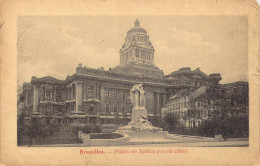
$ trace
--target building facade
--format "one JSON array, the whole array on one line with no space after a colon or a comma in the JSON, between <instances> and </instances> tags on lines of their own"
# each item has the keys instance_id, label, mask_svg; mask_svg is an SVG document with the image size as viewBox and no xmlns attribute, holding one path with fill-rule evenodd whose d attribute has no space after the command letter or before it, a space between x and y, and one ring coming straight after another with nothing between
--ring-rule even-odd
<instances>
[{"instance_id":1,"label":"building facade","mask_svg":"<svg viewBox=\"0 0 260 166\"><path fill-rule=\"evenodd\" d=\"M120 65L105 71L103 67L97 69L89 68L79 63L75 73L64 80L59 80L50 76L39 78L33 76L30 83L25 83L23 87L23 94L26 107L33 107L28 115L32 117L44 118L47 123L56 122L59 124L73 124L77 123L89 124L112 125L116 124L121 125L128 123L131 116L132 105L130 101L130 90L134 84L142 84L146 93L146 106L149 118L162 118L162 108L177 109L183 109L182 113L187 114L185 110L190 105L188 97L184 96L176 98L174 96L179 92L185 90L194 90L204 86L209 86L218 85L222 77L217 73L209 75L204 73L198 68L192 71L189 67L182 68L168 75L164 75L163 71L156 66L154 60L155 52L146 30L140 26L140 22L136 20L133 27L127 32L124 44L120 50ZM180 105L177 104L176 100L181 100Z\"/></svg>"}]
</instances>

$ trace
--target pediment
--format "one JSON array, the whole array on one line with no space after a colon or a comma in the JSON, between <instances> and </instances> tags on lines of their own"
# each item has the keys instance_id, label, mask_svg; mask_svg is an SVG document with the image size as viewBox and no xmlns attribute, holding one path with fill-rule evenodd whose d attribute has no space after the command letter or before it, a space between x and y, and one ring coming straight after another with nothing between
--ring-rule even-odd
<instances>
[{"instance_id":1,"label":"pediment","mask_svg":"<svg viewBox=\"0 0 260 166\"><path fill-rule=\"evenodd\" d=\"M33 79L35 80L34 81L46 83L49 83L60 84L65 82L63 80L59 80L53 77L49 76L46 77L38 78Z\"/></svg>"}]
</instances>

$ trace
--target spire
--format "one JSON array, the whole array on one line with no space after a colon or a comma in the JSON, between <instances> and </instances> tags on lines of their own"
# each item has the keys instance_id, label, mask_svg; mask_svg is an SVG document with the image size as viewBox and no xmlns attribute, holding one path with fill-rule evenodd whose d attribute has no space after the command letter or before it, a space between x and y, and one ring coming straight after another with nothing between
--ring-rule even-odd
<instances>
[{"instance_id":1,"label":"spire","mask_svg":"<svg viewBox=\"0 0 260 166\"><path fill-rule=\"evenodd\" d=\"M135 25L135 26L139 26L140 22L139 22L138 18L136 18Z\"/></svg>"}]
</instances>

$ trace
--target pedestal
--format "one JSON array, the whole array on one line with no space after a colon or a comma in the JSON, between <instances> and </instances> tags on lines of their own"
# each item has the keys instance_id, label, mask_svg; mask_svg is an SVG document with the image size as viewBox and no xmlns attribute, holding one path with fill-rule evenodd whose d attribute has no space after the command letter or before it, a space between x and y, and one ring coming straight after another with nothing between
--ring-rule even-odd
<instances>
[{"instance_id":1,"label":"pedestal","mask_svg":"<svg viewBox=\"0 0 260 166\"><path fill-rule=\"evenodd\" d=\"M143 107L134 107L132 110L132 116L131 120L129 124L133 124L137 122L139 118L140 119L147 119L147 110Z\"/></svg>"},{"instance_id":2,"label":"pedestal","mask_svg":"<svg viewBox=\"0 0 260 166\"><path fill-rule=\"evenodd\" d=\"M143 107L134 107L132 110L132 117L131 121L128 125L121 127L119 127L117 131L119 132L126 133L132 135L134 135L139 134L137 135L143 134L147 135L147 133L152 132L157 133L158 135L158 131L162 131L162 128L160 128L152 126L151 122L148 121L147 114L147 110Z\"/></svg>"}]
</instances>

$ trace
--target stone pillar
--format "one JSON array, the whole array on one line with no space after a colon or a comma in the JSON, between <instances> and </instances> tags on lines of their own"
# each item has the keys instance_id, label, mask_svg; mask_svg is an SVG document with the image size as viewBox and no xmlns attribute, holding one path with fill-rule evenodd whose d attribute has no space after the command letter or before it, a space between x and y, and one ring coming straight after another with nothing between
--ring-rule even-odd
<instances>
[{"instance_id":1,"label":"stone pillar","mask_svg":"<svg viewBox=\"0 0 260 166\"><path fill-rule=\"evenodd\" d=\"M105 92L104 85L101 85L100 88L100 97L101 107L101 111L105 112Z\"/></svg>"},{"instance_id":2,"label":"stone pillar","mask_svg":"<svg viewBox=\"0 0 260 166\"><path fill-rule=\"evenodd\" d=\"M83 81L82 84L82 100L85 99L85 85Z\"/></svg>"},{"instance_id":3,"label":"stone pillar","mask_svg":"<svg viewBox=\"0 0 260 166\"><path fill-rule=\"evenodd\" d=\"M70 90L70 99L73 99L73 89L75 88L71 87Z\"/></svg>"},{"instance_id":4,"label":"stone pillar","mask_svg":"<svg viewBox=\"0 0 260 166\"><path fill-rule=\"evenodd\" d=\"M88 85L86 83L85 85L84 92L85 90L84 94L84 98L87 99L88 97Z\"/></svg>"},{"instance_id":5,"label":"stone pillar","mask_svg":"<svg viewBox=\"0 0 260 166\"><path fill-rule=\"evenodd\" d=\"M167 99L166 94L163 94L163 105L164 107L167 103Z\"/></svg>"},{"instance_id":6,"label":"stone pillar","mask_svg":"<svg viewBox=\"0 0 260 166\"><path fill-rule=\"evenodd\" d=\"M69 98L69 88L67 88L67 96L66 97L68 101Z\"/></svg>"},{"instance_id":7,"label":"stone pillar","mask_svg":"<svg viewBox=\"0 0 260 166\"><path fill-rule=\"evenodd\" d=\"M98 84L97 89L97 99L100 100L100 86Z\"/></svg>"},{"instance_id":8,"label":"stone pillar","mask_svg":"<svg viewBox=\"0 0 260 166\"><path fill-rule=\"evenodd\" d=\"M82 97L83 83L81 82L77 82L76 85L76 112L77 112L80 110L78 109L82 107Z\"/></svg>"},{"instance_id":9,"label":"stone pillar","mask_svg":"<svg viewBox=\"0 0 260 166\"><path fill-rule=\"evenodd\" d=\"M53 89L53 101L56 102L57 93L55 92L57 92L57 88L55 86Z\"/></svg>"},{"instance_id":10,"label":"stone pillar","mask_svg":"<svg viewBox=\"0 0 260 166\"><path fill-rule=\"evenodd\" d=\"M151 63L154 64L154 52L152 50L151 55Z\"/></svg>"},{"instance_id":11,"label":"stone pillar","mask_svg":"<svg viewBox=\"0 0 260 166\"><path fill-rule=\"evenodd\" d=\"M160 99L159 92L157 92L156 95L156 113L157 115L161 113L159 113L160 111Z\"/></svg>"},{"instance_id":12,"label":"stone pillar","mask_svg":"<svg viewBox=\"0 0 260 166\"><path fill-rule=\"evenodd\" d=\"M34 90L34 94L33 105L33 112L38 112L39 103L40 95L39 96L40 92L40 88L39 85L35 85L33 86Z\"/></svg>"},{"instance_id":13,"label":"stone pillar","mask_svg":"<svg viewBox=\"0 0 260 166\"><path fill-rule=\"evenodd\" d=\"M133 54L133 56L136 60L137 59L136 56L136 48L133 48L133 52L132 50Z\"/></svg>"},{"instance_id":14,"label":"stone pillar","mask_svg":"<svg viewBox=\"0 0 260 166\"><path fill-rule=\"evenodd\" d=\"M40 101L45 101L45 91L44 87L40 86Z\"/></svg>"},{"instance_id":15,"label":"stone pillar","mask_svg":"<svg viewBox=\"0 0 260 166\"><path fill-rule=\"evenodd\" d=\"M97 85L95 83L93 91L93 98L96 99L97 97Z\"/></svg>"}]
</instances>

